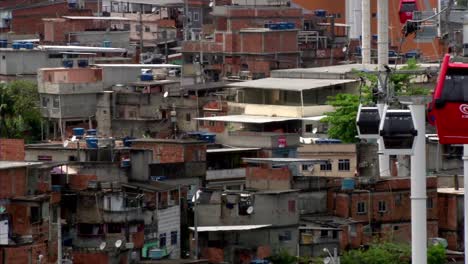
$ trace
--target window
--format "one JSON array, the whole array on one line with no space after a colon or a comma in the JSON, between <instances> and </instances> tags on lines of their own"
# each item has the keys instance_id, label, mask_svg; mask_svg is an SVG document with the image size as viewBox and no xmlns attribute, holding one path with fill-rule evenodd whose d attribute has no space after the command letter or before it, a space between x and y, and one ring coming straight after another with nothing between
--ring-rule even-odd
<instances>
[{"instance_id":1,"label":"window","mask_svg":"<svg viewBox=\"0 0 468 264\"><path fill-rule=\"evenodd\" d=\"M321 230L320 235L321 238L325 238L328 237L328 230Z\"/></svg>"},{"instance_id":2,"label":"window","mask_svg":"<svg viewBox=\"0 0 468 264\"><path fill-rule=\"evenodd\" d=\"M53 99L53 108L59 108L60 104L60 101L59 96L54 96Z\"/></svg>"},{"instance_id":3,"label":"window","mask_svg":"<svg viewBox=\"0 0 468 264\"><path fill-rule=\"evenodd\" d=\"M327 162L323 164L320 164L320 170L323 171L330 171L332 170L332 166L331 162Z\"/></svg>"},{"instance_id":4,"label":"window","mask_svg":"<svg viewBox=\"0 0 468 264\"><path fill-rule=\"evenodd\" d=\"M172 231L171 234L171 245L177 245L178 239L178 232L176 231Z\"/></svg>"},{"instance_id":5,"label":"window","mask_svg":"<svg viewBox=\"0 0 468 264\"><path fill-rule=\"evenodd\" d=\"M433 199L432 198L428 198L427 201L427 209L432 209L433 207Z\"/></svg>"},{"instance_id":6,"label":"window","mask_svg":"<svg viewBox=\"0 0 468 264\"><path fill-rule=\"evenodd\" d=\"M395 205L397 206L401 205L402 195L403 194L397 194L395 197Z\"/></svg>"},{"instance_id":7,"label":"window","mask_svg":"<svg viewBox=\"0 0 468 264\"><path fill-rule=\"evenodd\" d=\"M313 133L313 125L311 124L307 124L306 127L306 133Z\"/></svg>"},{"instance_id":8,"label":"window","mask_svg":"<svg viewBox=\"0 0 468 264\"><path fill-rule=\"evenodd\" d=\"M296 201L294 200L289 200L288 203L288 211L291 213L295 213L296 211Z\"/></svg>"},{"instance_id":9,"label":"window","mask_svg":"<svg viewBox=\"0 0 468 264\"><path fill-rule=\"evenodd\" d=\"M378 204L378 212L382 213L386 212L386 202L384 201L379 201Z\"/></svg>"},{"instance_id":10,"label":"window","mask_svg":"<svg viewBox=\"0 0 468 264\"><path fill-rule=\"evenodd\" d=\"M150 32L150 27L146 26L145 27L145 32Z\"/></svg>"},{"instance_id":11,"label":"window","mask_svg":"<svg viewBox=\"0 0 468 264\"><path fill-rule=\"evenodd\" d=\"M48 98L46 97L41 97L42 105L43 107L47 107L48 105Z\"/></svg>"},{"instance_id":12,"label":"window","mask_svg":"<svg viewBox=\"0 0 468 264\"><path fill-rule=\"evenodd\" d=\"M367 212L367 208L365 207L367 207L365 202L358 202L357 205L357 214L365 214Z\"/></svg>"},{"instance_id":13,"label":"window","mask_svg":"<svg viewBox=\"0 0 468 264\"><path fill-rule=\"evenodd\" d=\"M136 26L135 24L135 30L136 32L140 32L142 28L141 29L141 25L137 24Z\"/></svg>"},{"instance_id":14,"label":"window","mask_svg":"<svg viewBox=\"0 0 468 264\"><path fill-rule=\"evenodd\" d=\"M291 231L284 231L282 232L278 235L278 239L280 242L291 241L292 238Z\"/></svg>"},{"instance_id":15,"label":"window","mask_svg":"<svg viewBox=\"0 0 468 264\"><path fill-rule=\"evenodd\" d=\"M350 169L350 160L348 159L340 159L339 162L339 171L349 171Z\"/></svg>"},{"instance_id":16,"label":"window","mask_svg":"<svg viewBox=\"0 0 468 264\"><path fill-rule=\"evenodd\" d=\"M166 246L166 233L161 233L159 236L159 242L160 248L162 248Z\"/></svg>"},{"instance_id":17,"label":"window","mask_svg":"<svg viewBox=\"0 0 468 264\"><path fill-rule=\"evenodd\" d=\"M302 164L302 171L309 171L309 168L314 166L310 164Z\"/></svg>"},{"instance_id":18,"label":"window","mask_svg":"<svg viewBox=\"0 0 468 264\"><path fill-rule=\"evenodd\" d=\"M191 114L190 113L186 113L185 118L186 121L189 122L191 121Z\"/></svg>"},{"instance_id":19,"label":"window","mask_svg":"<svg viewBox=\"0 0 468 264\"><path fill-rule=\"evenodd\" d=\"M126 31L130 31L130 24L129 23L125 23L123 26L123 30Z\"/></svg>"},{"instance_id":20,"label":"window","mask_svg":"<svg viewBox=\"0 0 468 264\"><path fill-rule=\"evenodd\" d=\"M107 224L107 232L110 233L121 233L122 231L122 225L118 223L111 223Z\"/></svg>"},{"instance_id":21,"label":"window","mask_svg":"<svg viewBox=\"0 0 468 264\"><path fill-rule=\"evenodd\" d=\"M336 239L338 238L338 231L337 230L333 230L332 236L335 240Z\"/></svg>"},{"instance_id":22,"label":"window","mask_svg":"<svg viewBox=\"0 0 468 264\"><path fill-rule=\"evenodd\" d=\"M193 20L195 21L199 21L199 13L197 12L193 12Z\"/></svg>"},{"instance_id":23,"label":"window","mask_svg":"<svg viewBox=\"0 0 468 264\"><path fill-rule=\"evenodd\" d=\"M41 208L37 206L32 206L34 207L30 207L30 223L32 224L39 223L42 219L41 212Z\"/></svg>"}]
</instances>

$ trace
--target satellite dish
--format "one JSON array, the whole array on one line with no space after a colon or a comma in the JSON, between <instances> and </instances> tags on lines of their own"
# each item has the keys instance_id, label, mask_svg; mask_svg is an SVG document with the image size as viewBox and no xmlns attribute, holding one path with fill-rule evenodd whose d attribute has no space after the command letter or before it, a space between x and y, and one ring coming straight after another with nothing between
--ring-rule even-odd
<instances>
[{"instance_id":1,"label":"satellite dish","mask_svg":"<svg viewBox=\"0 0 468 264\"><path fill-rule=\"evenodd\" d=\"M75 142L77 139L75 135L73 135L71 139L72 142Z\"/></svg>"},{"instance_id":2,"label":"satellite dish","mask_svg":"<svg viewBox=\"0 0 468 264\"><path fill-rule=\"evenodd\" d=\"M164 98L167 98L169 94L168 95L168 91L165 91L163 95Z\"/></svg>"},{"instance_id":3,"label":"satellite dish","mask_svg":"<svg viewBox=\"0 0 468 264\"><path fill-rule=\"evenodd\" d=\"M253 206L250 206L248 207L246 212L248 213L246 214L250 214L249 215L253 213L254 209Z\"/></svg>"},{"instance_id":4,"label":"satellite dish","mask_svg":"<svg viewBox=\"0 0 468 264\"><path fill-rule=\"evenodd\" d=\"M309 165L307 168L307 169L309 172L313 172L314 170L314 166L313 165Z\"/></svg>"},{"instance_id":5,"label":"satellite dish","mask_svg":"<svg viewBox=\"0 0 468 264\"><path fill-rule=\"evenodd\" d=\"M154 6L151 11L153 13L155 13L157 10L156 6L155 8Z\"/></svg>"},{"instance_id":6,"label":"satellite dish","mask_svg":"<svg viewBox=\"0 0 468 264\"><path fill-rule=\"evenodd\" d=\"M330 264L331 262L331 258L329 257L327 257L323 259L323 263L326 264Z\"/></svg>"},{"instance_id":7,"label":"satellite dish","mask_svg":"<svg viewBox=\"0 0 468 264\"><path fill-rule=\"evenodd\" d=\"M213 7L214 6L214 2L212 1L210 1L209 6L209 7Z\"/></svg>"},{"instance_id":8,"label":"satellite dish","mask_svg":"<svg viewBox=\"0 0 468 264\"><path fill-rule=\"evenodd\" d=\"M346 45L345 47L342 48L342 52L345 53L346 53L347 49Z\"/></svg>"},{"instance_id":9,"label":"satellite dish","mask_svg":"<svg viewBox=\"0 0 468 264\"><path fill-rule=\"evenodd\" d=\"M193 202L195 203L199 198L202 191L201 190L197 190L195 194L194 194L192 198L192 202Z\"/></svg>"},{"instance_id":10,"label":"satellite dish","mask_svg":"<svg viewBox=\"0 0 468 264\"><path fill-rule=\"evenodd\" d=\"M105 243L107 242L102 242L99 247L100 250L104 250L107 244Z\"/></svg>"},{"instance_id":11,"label":"satellite dish","mask_svg":"<svg viewBox=\"0 0 468 264\"><path fill-rule=\"evenodd\" d=\"M66 139L63 143L63 147L65 148L69 145L69 141L67 140Z\"/></svg>"},{"instance_id":12,"label":"satellite dish","mask_svg":"<svg viewBox=\"0 0 468 264\"><path fill-rule=\"evenodd\" d=\"M314 128L312 132L314 134L316 134L318 132L318 128Z\"/></svg>"},{"instance_id":13,"label":"satellite dish","mask_svg":"<svg viewBox=\"0 0 468 264\"><path fill-rule=\"evenodd\" d=\"M121 247L123 242L121 241L123 240L117 240L115 243L115 247L118 248L120 248Z\"/></svg>"}]
</instances>

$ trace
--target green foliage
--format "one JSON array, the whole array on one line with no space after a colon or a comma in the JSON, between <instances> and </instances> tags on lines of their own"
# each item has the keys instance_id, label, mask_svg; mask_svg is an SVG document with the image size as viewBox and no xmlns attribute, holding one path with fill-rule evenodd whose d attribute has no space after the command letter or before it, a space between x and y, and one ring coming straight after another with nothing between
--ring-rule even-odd
<instances>
[{"instance_id":1,"label":"green foliage","mask_svg":"<svg viewBox=\"0 0 468 264\"><path fill-rule=\"evenodd\" d=\"M363 249L351 250L345 253L341 258L341 263L344 264L410 264L410 258L411 254L409 246L404 244L397 244L385 242L383 243L377 243L373 244L366 250Z\"/></svg>"},{"instance_id":2,"label":"green foliage","mask_svg":"<svg viewBox=\"0 0 468 264\"><path fill-rule=\"evenodd\" d=\"M351 94L338 94L330 99L327 103L331 105L336 108L334 112L326 113L327 117L323 119L323 122L327 122L329 124L328 133L328 137L339 139L346 143L356 142L356 137L357 133L355 121L356 119L359 103L359 96Z\"/></svg>"},{"instance_id":3,"label":"green foliage","mask_svg":"<svg viewBox=\"0 0 468 264\"><path fill-rule=\"evenodd\" d=\"M341 264L407 264L411 263L411 249L409 245L405 244L399 244L387 242L377 243L371 244L368 250L360 249L352 250L345 252L341 259ZM444 247L440 245L430 246L427 252L428 264L442 264L446 263L446 256Z\"/></svg>"},{"instance_id":4,"label":"green foliage","mask_svg":"<svg viewBox=\"0 0 468 264\"><path fill-rule=\"evenodd\" d=\"M0 84L0 136L7 138L23 138L28 142L39 140L41 136L41 115L37 106L39 99L39 95L37 90L37 86L34 83L27 81L20 80L7 83Z\"/></svg>"},{"instance_id":5,"label":"green foliage","mask_svg":"<svg viewBox=\"0 0 468 264\"><path fill-rule=\"evenodd\" d=\"M267 258L270 261L274 264L295 264L298 260L298 258L297 257L290 254L289 253L287 250L281 250L280 252Z\"/></svg>"},{"instance_id":6,"label":"green foliage","mask_svg":"<svg viewBox=\"0 0 468 264\"><path fill-rule=\"evenodd\" d=\"M428 258L428 264L442 264L446 263L446 255L445 248L441 245L436 245L429 247L427 252Z\"/></svg>"}]
</instances>

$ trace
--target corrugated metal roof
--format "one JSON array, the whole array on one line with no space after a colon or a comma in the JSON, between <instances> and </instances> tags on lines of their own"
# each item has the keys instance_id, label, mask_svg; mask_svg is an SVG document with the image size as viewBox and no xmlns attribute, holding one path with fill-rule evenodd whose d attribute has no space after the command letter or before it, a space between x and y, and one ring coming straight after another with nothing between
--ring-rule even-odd
<instances>
[{"instance_id":1,"label":"corrugated metal roof","mask_svg":"<svg viewBox=\"0 0 468 264\"><path fill-rule=\"evenodd\" d=\"M265 163L297 163L308 164L325 163L329 161L330 160L320 159L315 159L295 158L243 158L243 161L250 163L264 164Z\"/></svg>"},{"instance_id":2,"label":"corrugated metal roof","mask_svg":"<svg viewBox=\"0 0 468 264\"><path fill-rule=\"evenodd\" d=\"M207 153L218 153L229 152L233 152L250 151L259 150L262 148L220 148L218 149L207 149Z\"/></svg>"},{"instance_id":3,"label":"corrugated metal roof","mask_svg":"<svg viewBox=\"0 0 468 264\"><path fill-rule=\"evenodd\" d=\"M42 45L37 48L41 50L52 51L74 51L89 52L118 53L123 53L127 51L126 49L122 48L97 47L85 46L75 46L69 45L71 46L50 45Z\"/></svg>"},{"instance_id":4,"label":"corrugated metal roof","mask_svg":"<svg viewBox=\"0 0 468 264\"><path fill-rule=\"evenodd\" d=\"M351 79L309 79L287 78L265 78L256 80L241 82L229 84L228 86L233 87L241 88L264 89L274 89L279 90L298 91L323 88L343 84L357 82L357 80Z\"/></svg>"},{"instance_id":5,"label":"corrugated metal roof","mask_svg":"<svg viewBox=\"0 0 468 264\"><path fill-rule=\"evenodd\" d=\"M325 115L320 115L322 116L315 116L307 117L303 117L302 120L311 121L319 121L324 118L328 116Z\"/></svg>"},{"instance_id":6,"label":"corrugated metal roof","mask_svg":"<svg viewBox=\"0 0 468 264\"><path fill-rule=\"evenodd\" d=\"M105 17L87 16L63 16L63 18L71 20L102 20L121 21L127 21L131 20L129 18L121 17Z\"/></svg>"},{"instance_id":7,"label":"corrugated metal roof","mask_svg":"<svg viewBox=\"0 0 468 264\"><path fill-rule=\"evenodd\" d=\"M198 226L197 228L197 232L208 232L227 231L243 231L250 230L259 229L272 226L270 225L272 224L269 224L265 225L241 225L221 226ZM193 227L189 227L190 229L194 231L196 229Z\"/></svg>"},{"instance_id":8,"label":"corrugated metal roof","mask_svg":"<svg viewBox=\"0 0 468 264\"><path fill-rule=\"evenodd\" d=\"M197 120L212 121L224 122L243 123L254 123L258 124L275 122L279 122L291 120L296 120L299 118L283 117L272 117L268 116L252 115L229 115L225 116L213 116L211 117L193 118Z\"/></svg>"},{"instance_id":9,"label":"corrugated metal roof","mask_svg":"<svg viewBox=\"0 0 468 264\"><path fill-rule=\"evenodd\" d=\"M181 66L180 65L172 64L93 64L94 66L101 67L117 67L136 68L181 68Z\"/></svg>"},{"instance_id":10,"label":"corrugated metal roof","mask_svg":"<svg viewBox=\"0 0 468 264\"><path fill-rule=\"evenodd\" d=\"M8 169L26 167L31 166L35 166L43 164L43 162L32 162L14 161L0 161L0 169Z\"/></svg>"}]
</instances>

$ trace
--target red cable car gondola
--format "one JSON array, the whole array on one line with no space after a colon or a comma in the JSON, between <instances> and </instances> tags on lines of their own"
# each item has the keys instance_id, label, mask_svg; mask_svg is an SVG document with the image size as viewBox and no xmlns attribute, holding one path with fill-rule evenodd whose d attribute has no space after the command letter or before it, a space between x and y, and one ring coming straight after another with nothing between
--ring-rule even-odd
<instances>
[{"instance_id":1,"label":"red cable car gondola","mask_svg":"<svg viewBox=\"0 0 468 264\"><path fill-rule=\"evenodd\" d=\"M412 20L413 18L413 13L414 11L418 11L418 5L416 0L400 0L399 13L400 22L403 24L405 24L407 20Z\"/></svg>"},{"instance_id":2,"label":"red cable car gondola","mask_svg":"<svg viewBox=\"0 0 468 264\"><path fill-rule=\"evenodd\" d=\"M468 144L468 64L460 63L450 63L450 55L446 54L442 63L438 80L431 105L430 114L434 119L440 144Z\"/></svg>"}]
</instances>

